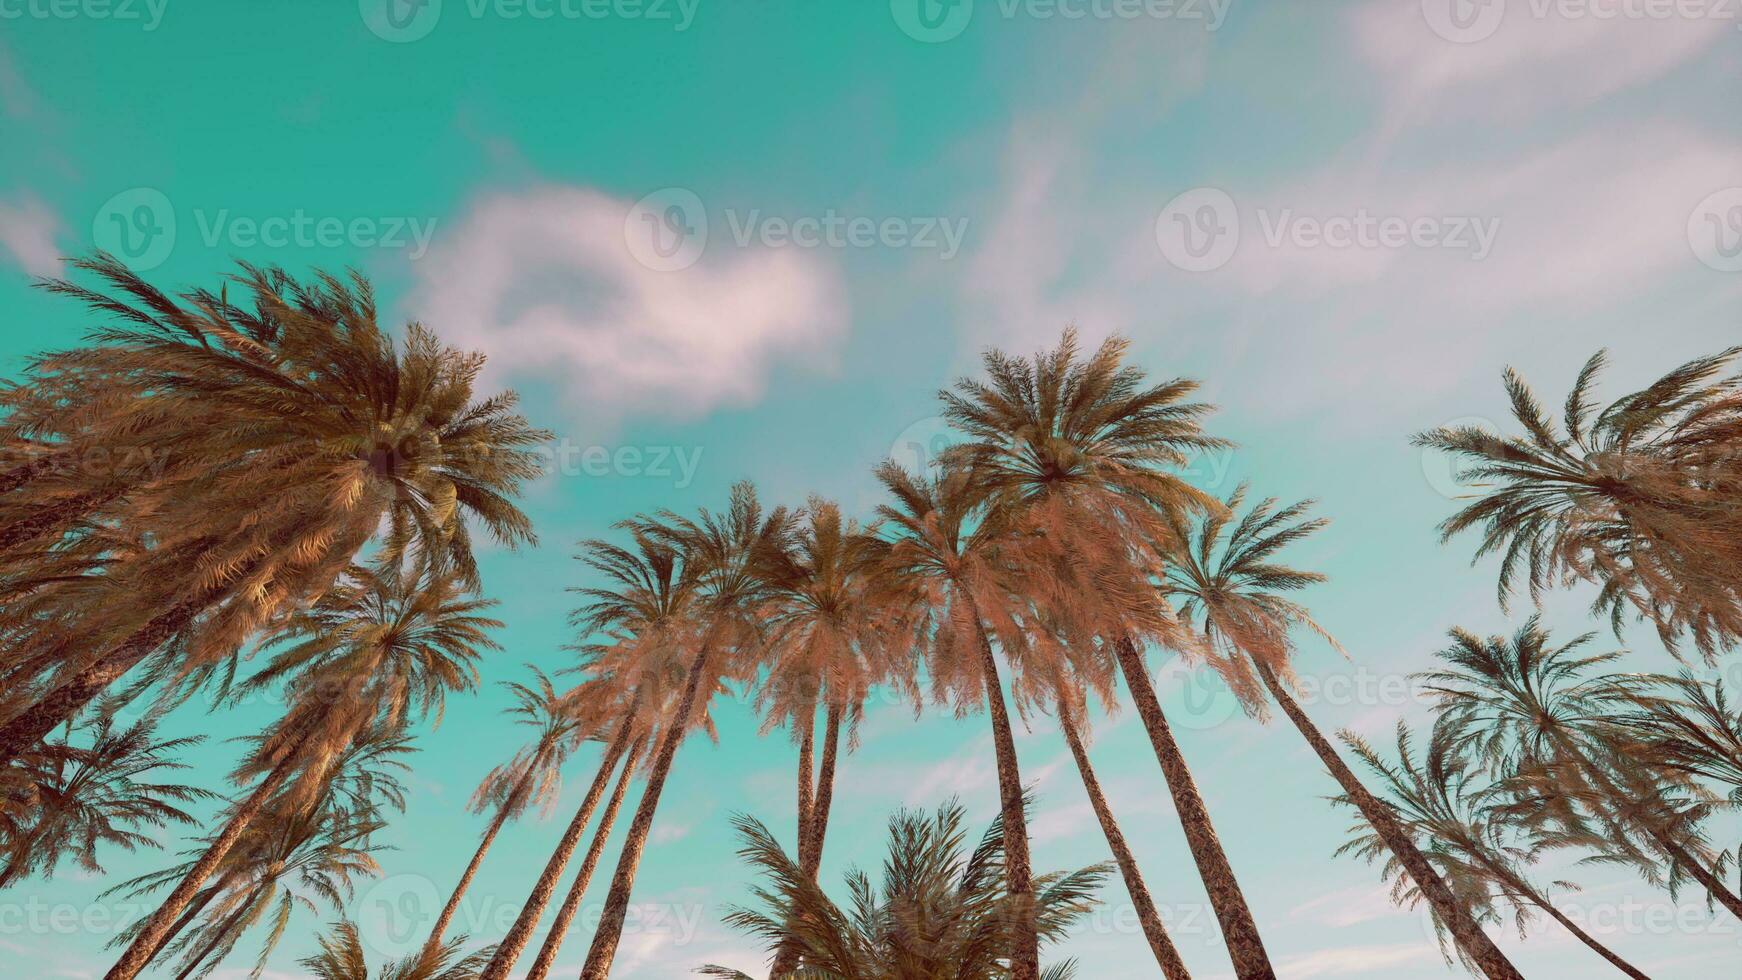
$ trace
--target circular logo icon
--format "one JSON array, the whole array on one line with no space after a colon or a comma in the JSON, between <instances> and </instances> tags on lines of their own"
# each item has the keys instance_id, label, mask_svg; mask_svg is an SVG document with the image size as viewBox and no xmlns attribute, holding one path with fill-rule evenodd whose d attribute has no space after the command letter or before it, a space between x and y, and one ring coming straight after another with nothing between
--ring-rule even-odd
<instances>
[{"instance_id":1,"label":"circular logo icon","mask_svg":"<svg viewBox=\"0 0 1742 980\"><path fill-rule=\"evenodd\" d=\"M700 259L706 247L708 235L708 220L706 210L699 196L689 189L672 187L656 191L643 197L634 204L625 219L624 236L631 254L643 265L657 271L675 271L687 268Z\"/></svg>"},{"instance_id":2,"label":"circular logo icon","mask_svg":"<svg viewBox=\"0 0 1742 980\"><path fill-rule=\"evenodd\" d=\"M176 238L175 213L166 195L156 189L141 187L121 192L108 199L97 212L92 224L92 241L99 248L113 255L137 273L155 268L167 259L173 249Z\"/></svg>"},{"instance_id":3,"label":"circular logo icon","mask_svg":"<svg viewBox=\"0 0 1742 980\"><path fill-rule=\"evenodd\" d=\"M421 947L442 908L442 900L431 880L418 874L397 874L378 879L361 895L356 907L360 938L369 949L385 957L403 956Z\"/></svg>"},{"instance_id":4,"label":"circular logo icon","mask_svg":"<svg viewBox=\"0 0 1742 980\"><path fill-rule=\"evenodd\" d=\"M1687 229L1690 246L1701 262L1713 269L1724 272L1742 272L1742 187L1734 187L1711 194L1696 207L1690 216Z\"/></svg>"},{"instance_id":5,"label":"circular logo icon","mask_svg":"<svg viewBox=\"0 0 1742 980\"><path fill-rule=\"evenodd\" d=\"M1423 16L1435 34L1445 40L1460 44L1472 44L1491 38L1499 29L1506 15L1506 0L1421 0Z\"/></svg>"},{"instance_id":6,"label":"circular logo icon","mask_svg":"<svg viewBox=\"0 0 1742 980\"><path fill-rule=\"evenodd\" d=\"M441 15L442 0L359 0L359 11L364 23L376 36L393 43L408 43L425 37L433 30Z\"/></svg>"},{"instance_id":7,"label":"circular logo icon","mask_svg":"<svg viewBox=\"0 0 1742 980\"><path fill-rule=\"evenodd\" d=\"M1449 453L1430 447L1424 447L1421 452L1421 463L1423 474L1430 486L1437 492L1448 499L1458 500L1471 497L1479 493L1479 487L1461 470L1459 459ZM1501 430L1490 419L1471 416L1454 419L1444 424L1442 428L1453 429L1474 427L1498 435Z\"/></svg>"},{"instance_id":8,"label":"circular logo icon","mask_svg":"<svg viewBox=\"0 0 1742 980\"><path fill-rule=\"evenodd\" d=\"M1200 188L1178 195L1164 207L1156 219L1155 237L1162 254L1173 265L1188 272L1205 272L1219 269L1232 259L1240 244L1241 228L1239 213L1233 198L1227 192L1214 188Z\"/></svg>"},{"instance_id":9,"label":"circular logo icon","mask_svg":"<svg viewBox=\"0 0 1742 980\"><path fill-rule=\"evenodd\" d=\"M921 476L931 475L932 468L937 465L944 449L966 441L962 433L952 427L940 416L931 416L912 423L899 434L889 448L888 457L911 473Z\"/></svg>"},{"instance_id":10,"label":"circular logo icon","mask_svg":"<svg viewBox=\"0 0 1742 980\"><path fill-rule=\"evenodd\" d=\"M1218 673L1212 667L1191 664L1177 654L1156 672L1154 684L1165 715L1172 725L1192 730L1207 730L1217 728L1241 712L1238 700Z\"/></svg>"},{"instance_id":11,"label":"circular logo icon","mask_svg":"<svg viewBox=\"0 0 1742 980\"><path fill-rule=\"evenodd\" d=\"M926 43L942 43L954 39L964 31L972 18L974 0L889 0L892 17L903 32L913 39Z\"/></svg>"}]
</instances>

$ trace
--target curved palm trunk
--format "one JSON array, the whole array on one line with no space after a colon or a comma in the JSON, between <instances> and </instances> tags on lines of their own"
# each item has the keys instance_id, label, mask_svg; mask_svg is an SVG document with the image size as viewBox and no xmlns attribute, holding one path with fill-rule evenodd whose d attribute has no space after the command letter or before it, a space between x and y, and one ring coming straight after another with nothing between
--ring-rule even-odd
<instances>
[{"instance_id":1,"label":"curved palm trunk","mask_svg":"<svg viewBox=\"0 0 1742 980\"><path fill-rule=\"evenodd\" d=\"M474 854L434 925L424 948L426 956L440 948L444 934L492 844L508 817L508 807L505 803L497 811Z\"/></svg>"},{"instance_id":2,"label":"curved palm trunk","mask_svg":"<svg viewBox=\"0 0 1742 980\"><path fill-rule=\"evenodd\" d=\"M251 909L253 901L244 903L229 915L186 963L177 974L175 980L185 980L196 972L202 962L220 946L227 935L232 932Z\"/></svg>"},{"instance_id":3,"label":"curved palm trunk","mask_svg":"<svg viewBox=\"0 0 1742 980\"><path fill-rule=\"evenodd\" d=\"M480 976L480 980L504 980L529 941L533 930L555 891L557 884L607 787L628 742L633 717L632 713L625 717L604 756L584 798L525 902L518 916Z\"/></svg>"},{"instance_id":4,"label":"curved palm trunk","mask_svg":"<svg viewBox=\"0 0 1742 980\"><path fill-rule=\"evenodd\" d=\"M1109 807L1085 750L1072 711L1061 698L1059 706L1060 723L1091 803L1121 873L1146 937L1163 975L1168 980L1190 980L1190 975L1169 935L1142 877L1132 853Z\"/></svg>"},{"instance_id":5,"label":"curved palm trunk","mask_svg":"<svg viewBox=\"0 0 1742 980\"><path fill-rule=\"evenodd\" d=\"M20 754L37 746L58 726L71 720L94 698L188 624L202 611L218 601L226 590L220 587L184 601L154 618L110 651L80 670L33 705L0 725L0 766L9 763Z\"/></svg>"},{"instance_id":6,"label":"curved palm trunk","mask_svg":"<svg viewBox=\"0 0 1742 980\"><path fill-rule=\"evenodd\" d=\"M646 740L641 737L629 750L617 783L603 813L583 862L556 916L526 980L544 980L551 968L575 916L607 842Z\"/></svg>"},{"instance_id":7,"label":"curved palm trunk","mask_svg":"<svg viewBox=\"0 0 1742 980\"><path fill-rule=\"evenodd\" d=\"M1623 973L1635 980L1652 980L1649 976L1633 966L1596 939L1588 934L1544 897L1532 890L1528 893L1530 900L1569 931L1582 943L1595 952Z\"/></svg>"},{"instance_id":8,"label":"curved palm trunk","mask_svg":"<svg viewBox=\"0 0 1742 980\"><path fill-rule=\"evenodd\" d=\"M1391 851L1449 931L1460 950L1492 980L1521 980L1521 975L1470 915L1419 849L1388 805L1371 794L1281 683L1270 666L1257 657L1249 657L1269 691L1350 800Z\"/></svg>"},{"instance_id":9,"label":"curved palm trunk","mask_svg":"<svg viewBox=\"0 0 1742 980\"><path fill-rule=\"evenodd\" d=\"M1135 644L1126 637L1114 645L1122 673L1155 752L1195 862L1220 926L1239 980L1274 980L1275 975L1248 905L1214 829L1196 784L1171 732Z\"/></svg>"},{"instance_id":10,"label":"curved palm trunk","mask_svg":"<svg viewBox=\"0 0 1742 980\"><path fill-rule=\"evenodd\" d=\"M582 980L606 980L619 944L634 881L665 782L679 746L686 735L709 664L710 651L705 643L688 669L684 689L667 731L663 733L639 803L622 848L599 924L581 975Z\"/></svg>"},{"instance_id":11,"label":"curved palm trunk","mask_svg":"<svg viewBox=\"0 0 1742 980\"><path fill-rule=\"evenodd\" d=\"M799 854L803 854L809 851L815 798L814 765L814 737L814 707L798 720L797 738L799 747L797 779L797 819L796 828Z\"/></svg>"},{"instance_id":12,"label":"curved palm trunk","mask_svg":"<svg viewBox=\"0 0 1742 980\"><path fill-rule=\"evenodd\" d=\"M1018 917L1013 924L1012 980L1038 980L1040 974L1031 863L1020 770L997 661L989 638L976 610L971 609L981 648L980 664L993 733L1000 792L1008 892Z\"/></svg>"},{"instance_id":13,"label":"curved palm trunk","mask_svg":"<svg viewBox=\"0 0 1742 980\"><path fill-rule=\"evenodd\" d=\"M235 872L230 870L217 883L202 890L198 897L193 901L164 934L154 948L147 953L145 962L148 966L174 939L190 923L197 917L224 888Z\"/></svg>"},{"instance_id":14,"label":"curved palm trunk","mask_svg":"<svg viewBox=\"0 0 1742 980\"><path fill-rule=\"evenodd\" d=\"M799 833L799 863L802 873L814 882L818 873L832 800L832 793L838 756L839 735L843 711L842 705L832 703L828 706L821 766L816 777L816 788L812 795L809 816L805 818L802 803ZM798 966L800 951L796 943L784 941L779 948L769 974L771 980L778 980L791 974ZM801 761L801 787L807 775Z\"/></svg>"},{"instance_id":15,"label":"curved palm trunk","mask_svg":"<svg viewBox=\"0 0 1742 980\"><path fill-rule=\"evenodd\" d=\"M268 801L287 780L294 768L290 762L295 753L289 753L267 776L235 812L220 834L162 903L107 974L104 980L132 980L154 954L172 925Z\"/></svg>"}]
</instances>

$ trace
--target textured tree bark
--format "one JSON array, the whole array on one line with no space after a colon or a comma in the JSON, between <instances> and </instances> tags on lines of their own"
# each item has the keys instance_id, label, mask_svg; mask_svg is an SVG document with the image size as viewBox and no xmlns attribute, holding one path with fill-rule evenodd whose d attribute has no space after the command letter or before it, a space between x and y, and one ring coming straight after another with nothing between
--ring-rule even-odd
<instances>
[{"instance_id":1,"label":"textured tree bark","mask_svg":"<svg viewBox=\"0 0 1742 980\"><path fill-rule=\"evenodd\" d=\"M441 946L444 935L464 896L480 867L485 856L499 832L506 822L509 807L505 804L499 807L474 854L434 925L424 948L426 956Z\"/></svg>"},{"instance_id":2,"label":"textured tree bark","mask_svg":"<svg viewBox=\"0 0 1742 980\"><path fill-rule=\"evenodd\" d=\"M811 798L809 819L802 816L799 832L799 864L802 872L814 881L818 873L832 798L832 792L837 760L842 706L832 703L828 706L821 766L816 777L816 788ZM783 942L778 949L769 974L771 980L780 980L792 974L799 964L800 950L795 943ZM801 786L805 780L801 767Z\"/></svg>"},{"instance_id":3,"label":"textured tree bark","mask_svg":"<svg viewBox=\"0 0 1742 980\"><path fill-rule=\"evenodd\" d=\"M1450 932L1459 948L1493 980L1511 980L1522 976L1456 898L1398 820L1389 805L1373 796L1311 721L1267 664L1253 656L1251 661L1273 697L1365 819L1392 852Z\"/></svg>"},{"instance_id":4,"label":"textured tree bark","mask_svg":"<svg viewBox=\"0 0 1742 980\"><path fill-rule=\"evenodd\" d=\"M1012 925L1011 980L1039 980L1038 939L1029 844L1019 765L996 658L989 638L976 610L972 610L980 646L980 664L992 726L999 783L1006 865L1007 887L1016 920Z\"/></svg>"},{"instance_id":5,"label":"textured tree bark","mask_svg":"<svg viewBox=\"0 0 1742 980\"><path fill-rule=\"evenodd\" d=\"M1116 655L1133 701L1144 724L1158 760L1192 854L1218 920L1239 980L1274 980L1275 975L1250 910L1223 849L1189 769L1173 737L1145 669L1141 654L1128 638L1115 643Z\"/></svg>"},{"instance_id":6,"label":"textured tree bark","mask_svg":"<svg viewBox=\"0 0 1742 980\"><path fill-rule=\"evenodd\" d=\"M612 830L645 742L642 737L627 752L620 777L604 811L582 864L556 916L526 980L545 980L575 916Z\"/></svg>"},{"instance_id":7,"label":"textured tree bark","mask_svg":"<svg viewBox=\"0 0 1742 980\"><path fill-rule=\"evenodd\" d=\"M276 766L235 812L223 830L155 912L106 976L104 980L132 980L143 968L172 924L206 881L270 798L286 781L294 768L288 758Z\"/></svg>"},{"instance_id":8,"label":"textured tree bark","mask_svg":"<svg viewBox=\"0 0 1742 980\"><path fill-rule=\"evenodd\" d=\"M709 669L710 651L705 643L689 667L684 689L668 728L661 739L634 817L625 839L599 924L581 975L582 980L606 980L620 942L634 880L647 840L663 788L677 750L686 735L702 685Z\"/></svg>"},{"instance_id":9,"label":"textured tree bark","mask_svg":"<svg viewBox=\"0 0 1742 980\"><path fill-rule=\"evenodd\" d=\"M796 827L798 851L801 856L809 851L814 807L814 705L812 710L797 720L799 749L797 779L797 820Z\"/></svg>"},{"instance_id":10,"label":"textured tree bark","mask_svg":"<svg viewBox=\"0 0 1742 980\"><path fill-rule=\"evenodd\" d=\"M221 892L234 875L234 870L227 872L214 884L203 889L195 899L163 935L153 949L148 952L145 961L147 965L155 961L157 956Z\"/></svg>"},{"instance_id":11,"label":"textured tree bark","mask_svg":"<svg viewBox=\"0 0 1742 980\"><path fill-rule=\"evenodd\" d=\"M1142 877L1134 857L1109 807L1085 750L1070 707L1060 699L1059 710L1060 722L1092 806L1116 861L1146 937L1163 975L1168 980L1190 980L1190 975L1169 935Z\"/></svg>"},{"instance_id":12,"label":"textured tree bark","mask_svg":"<svg viewBox=\"0 0 1742 980\"><path fill-rule=\"evenodd\" d=\"M38 702L0 726L0 766L9 763L20 754L33 748L58 726L70 720L109 685L143 660L178 631L188 625L197 614L220 599L225 589L215 588L180 603L151 620L112 650L76 673Z\"/></svg>"},{"instance_id":13,"label":"textured tree bark","mask_svg":"<svg viewBox=\"0 0 1742 980\"><path fill-rule=\"evenodd\" d=\"M218 948L229 933L234 930L249 910L251 903L245 903L229 915L178 972L175 980L185 980L197 972L200 964Z\"/></svg>"},{"instance_id":14,"label":"textured tree bark","mask_svg":"<svg viewBox=\"0 0 1742 980\"><path fill-rule=\"evenodd\" d=\"M558 882L597 806L626 747L633 719L632 715L625 717L600 763L596 776L512 926L499 945L493 957L480 976L480 980L504 980L529 941L533 930L555 891Z\"/></svg>"}]
</instances>

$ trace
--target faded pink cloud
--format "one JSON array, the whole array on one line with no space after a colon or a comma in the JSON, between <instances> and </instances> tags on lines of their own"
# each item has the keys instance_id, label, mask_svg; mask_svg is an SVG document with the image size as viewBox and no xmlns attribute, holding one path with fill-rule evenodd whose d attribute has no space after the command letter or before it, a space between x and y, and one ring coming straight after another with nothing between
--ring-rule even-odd
<instances>
[{"instance_id":1,"label":"faded pink cloud","mask_svg":"<svg viewBox=\"0 0 1742 980\"><path fill-rule=\"evenodd\" d=\"M0 247L12 263L34 276L57 276L61 269L61 251L54 241L61 225L59 219L45 203L26 192L10 200L0 199Z\"/></svg>"}]
</instances>

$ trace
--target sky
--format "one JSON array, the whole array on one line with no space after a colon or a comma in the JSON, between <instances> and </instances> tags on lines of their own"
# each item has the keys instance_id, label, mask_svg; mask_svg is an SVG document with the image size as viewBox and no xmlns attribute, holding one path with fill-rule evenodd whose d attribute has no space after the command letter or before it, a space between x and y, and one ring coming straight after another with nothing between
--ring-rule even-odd
<instances>
[{"instance_id":1,"label":"sky","mask_svg":"<svg viewBox=\"0 0 1742 980\"><path fill-rule=\"evenodd\" d=\"M483 554L484 583L506 623L477 695L453 697L439 729L422 728L407 810L381 835L383 875L351 900L374 964L408 951L455 881L486 822L463 807L476 781L521 744L497 682L571 666L568 589L588 583L573 546L637 511L718 505L741 478L783 503L823 493L864 516L880 501L870 467L887 456L922 465L947 441L935 391L973 370L987 346L1029 354L1073 323L1089 341L1120 333L1152 375L1196 378L1233 450L1194 461L1186 475L1206 489L1314 499L1333 525L1293 557L1331 576L1307 601L1349 654L1302 642L1303 702L1325 732L1348 728L1385 742L1395 721L1428 715L1409 682L1455 625L1484 633L1514 630L1527 610L1496 608L1492 566L1469 567L1471 541L1440 545L1434 529L1469 488L1409 435L1450 422L1504 423L1500 370L1512 364L1556 403L1587 356L1608 347L1610 395L1734 342L1742 278L1742 9L1727 0L864 0L853 2L674 0L0 0L0 375L17 377L31 353L76 344L91 320L29 284L93 248L109 249L166 289L213 285L240 260L307 270L357 267L377 285L384 318L489 354L484 386L517 388L533 421L555 432L549 473L526 490L539 544ZM1290 979L1448 977L1422 913L1392 907L1375 869L1333 855L1350 823L1324 801L1336 788L1287 721L1247 719L1200 669L1158 658L1166 705L1280 974ZM756 971L761 951L720 921L754 877L736 858L731 815L748 812L791 840L795 749L781 731L763 737L748 699L719 701L720 741L685 744L660 808L615 975L664 980L711 961ZM889 812L959 797L978 823L996 811L996 782L986 718L873 703L842 769L822 880L879 860ZM1091 755L1193 976L1232 976L1141 725L1129 711L1096 720ZM187 838L161 834L170 852L102 853L108 877L69 872L0 894L0 974L100 977L117 924L140 910L99 894L111 882L163 866ZM1655 978L1733 973L1742 928L1619 871L1555 860L1542 873L1585 886L1561 897L1594 933ZM1037 868L1079 868L1108 855L1053 719L1035 715L1018 738L1023 771L1039 795L1032 830ZM454 929L499 936L585 789L597 750L572 760L555 815L522 819L494 845ZM1152 975L1153 962L1116 878L1100 911L1049 955L1077 957L1084 978ZM271 704L209 712L196 703L169 717L167 732L207 734L192 775L214 789ZM1498 939L1528 977L1571 980L1607 969L1551 923ZM292 978L332 912L301 910L265 975ZM609 875L598 875L558 973L578 972ZM1552 598L1544 622L1565 639L1591 628L1579 594ZM1629 665L1674 667L1650 635L1629 632ZM252 934L216 976L247 976L261 940Z\"/></svg>"}]
</instances>

